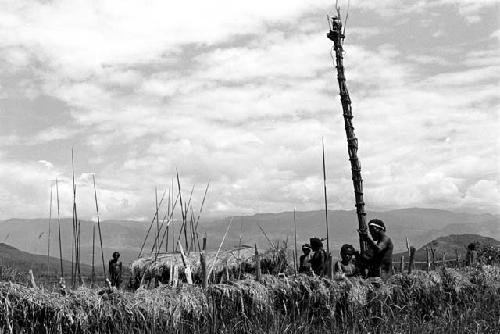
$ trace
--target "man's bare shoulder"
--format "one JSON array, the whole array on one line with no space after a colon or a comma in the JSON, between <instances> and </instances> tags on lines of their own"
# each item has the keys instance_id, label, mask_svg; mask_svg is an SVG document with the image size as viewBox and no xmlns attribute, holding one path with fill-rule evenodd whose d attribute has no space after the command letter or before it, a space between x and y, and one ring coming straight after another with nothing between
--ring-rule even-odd
<instances>
[{"instance_id":1,"label":"man's bare shoulder","mask_svg":"<svg viewBox=\"0 0 500 334\"><path fill-rule=\"evenodd\" d=\"M387 247L393 247L393 243L391 238L388 236L386 235L385 234L379 244L380 246Z\"/></svg>"}]
</instances>

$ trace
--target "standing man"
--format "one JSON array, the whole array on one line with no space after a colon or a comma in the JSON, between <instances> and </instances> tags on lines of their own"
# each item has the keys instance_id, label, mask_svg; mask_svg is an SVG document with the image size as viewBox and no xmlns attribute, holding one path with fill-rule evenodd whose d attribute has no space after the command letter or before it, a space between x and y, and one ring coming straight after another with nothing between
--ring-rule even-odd
<instances>
[{"instance_id":1,"label":"standing man","mask_svg":"<svg viewBox=\"0 0 500 334\"><path fill-rule=\"evenodd\" d=\"M373 219L368 223L370 235L372 236L373 240L367 235L364 235L364 239L367 243L371 254L367 257L368 267L368 277L380 277L384 280L388 279L392 273L392 262L393 244L391 239L386 234L386 228L384 222L378 219Z\"/></svg>"},{"instance_id":2,"label":"standing man","mask_svg":"<svg viewBox=\"0 0 500 334\"><path fill-rule=\"evenodd\" d=\"M122 263L123 262L119 261L120 254L119 252L115 252L113 253L113 257L109 262L109 273L111 284L111 286L115 287L119 290L122 280Z\"/></svg>"}]
</instances>

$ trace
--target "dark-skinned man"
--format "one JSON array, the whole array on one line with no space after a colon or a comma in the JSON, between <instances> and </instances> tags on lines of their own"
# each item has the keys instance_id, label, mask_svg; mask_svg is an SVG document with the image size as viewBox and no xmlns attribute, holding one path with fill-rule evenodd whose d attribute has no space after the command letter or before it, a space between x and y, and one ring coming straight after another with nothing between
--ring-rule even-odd
<instances>
[{"instance_id":1,"label":"dark-skinned man","mask_svg":"<svg viewBox=\"0 0 500 334\"><path fill-rule=\"evenodd\" d=\"M315 275L324 276L326 272L327 266L327 255L323 247L323 243L321 239L317 238L310 238L310 244L313 254L309 262L310 262L311 268Z\"/></svg>"},{"instance_id":2,"label":"dark-skinned man","mask_svg":"<svg viewBox=\"0 0 500 334\"><path fill-rule=\"evenodd\" d=\"M392 272L392 263L393 243L389 236L386 235L386 228L384 222L378 219L372 219L368 224L370 234L373 240L366 234L363 239L367 244L369 249L367 259L366 257L368 268L368 277L379 277L385 280L391 276Z\"/></svg>"},{"instance_id":3,"label":"dark-skinned man","mask_svg":"<svg viewBox=\"0 0 500 334\"><path fill-rule=\"evenodd\" d=\"M119 252L115 252L113 253L113 257L109 262L109 270L110 282L112 286L117 288L118 289L119 289L122 281L122 263L123 262L119 261L120 254Z\"/></svg>"}]
</instances>

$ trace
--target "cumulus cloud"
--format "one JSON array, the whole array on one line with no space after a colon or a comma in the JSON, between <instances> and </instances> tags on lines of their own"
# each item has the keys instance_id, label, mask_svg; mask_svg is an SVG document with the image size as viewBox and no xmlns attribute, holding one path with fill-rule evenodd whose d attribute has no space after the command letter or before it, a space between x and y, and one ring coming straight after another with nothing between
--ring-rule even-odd
<instances>
[{"instance_id":1,"label":"cumulus cloud","mask_svg":"<svg viewBox=\"0 0 500 334\"><path fill-rule=\"evenodd\" d=\"M78 156L76 177L81 216L94 217L92 174L97 176L98 195L103 218L148 217L154 204L154 186L169 187L177 169L180 173L184 193L195 185L194 203L198 206L206 183L212 181L206 213L216 215L320 208L322 200L321 159L321 138L325 137L329 196L331 209L352 209L353 195L336 76L329 52L331 45L325 36L324 14L333 8L330 2L289 1L285 4L259 1L240 3L225 1L216 4L193 1L172 4L158 0L139 5L133 1L101 2L75 1L32 2L17 1L0 5L0 64L0 85L7 88L0 102L0 117L8 121L0 124L0 177L4 207L0 208L2 217L44 215L51 180L58 176L66 215L71 215L71 147L75 147ZM352 3L346 41L345 65L352 98L368 205L373 208L419 206L486 211L498 211L498 113L498 54L495 27L484 25L469 31L462 23L465 16L484 18L484 10L494 4L490 1L421 1L404 7L395 0ZM403 36L399 28L386 23L395 20L416 30ZM458 20L461 38L442 46L441 38L455 34ZM468 43L478 36L487 36L482 47L472 49ZM442 35L430 38L429 27L438 25ZM443 19L450 14L450 27Z\"/></svg>"}]
</instances>

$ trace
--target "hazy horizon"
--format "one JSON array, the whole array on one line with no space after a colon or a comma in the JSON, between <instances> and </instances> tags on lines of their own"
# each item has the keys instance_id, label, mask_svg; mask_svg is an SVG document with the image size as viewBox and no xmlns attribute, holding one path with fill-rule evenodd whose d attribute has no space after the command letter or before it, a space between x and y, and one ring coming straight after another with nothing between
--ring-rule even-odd
<instances>
[{"instance_id":1,"label":"hazy horizon","mask_svg":"<svg viewBox=\"0 0 500 334\"><path fill-rule=\"evenodd\" d=\"M466 211L462 210L454 210L434 208L414 207L409 207L405 208L398 208L383 210L366 210L368 218L373 213L383 213L395 211L414 210L432 210L450 212L456 214L485 215L489 215L493 217L500 218L499 213ZM294 209L275 212L243 213L237 213L225 215L219 215L201 216L201 220L208 220L210 221L223 219L233 217L250 217L258 215L276 215L289 213L293 213ZM128 221L133 222L148 222L153 218L154 212L151 216L144 219L122 219L110 217L100 217L100 222L111 221L124 222ZM17 220L48 220L50 217L34 217L30 218L24 217L12 217L4 219L0 219L0 221ZM328 212L351 212L355 215L355 209L329 209ZM324 211L324 208L313 209L307 210L296 210L297 213L316 212ZM79 217L80 220L91 221L96 221L95 216L89 217ZM72 219L72 216L61 216L60 219L68 220ZM52 216L52 221L57 221L57 216ZM178 219L181 218L179 213Z\"/></svg>"}]
</instances>

